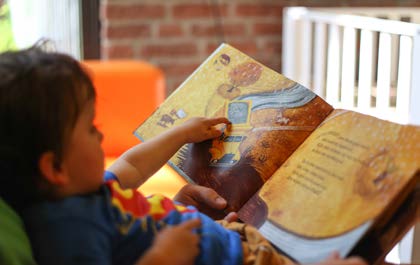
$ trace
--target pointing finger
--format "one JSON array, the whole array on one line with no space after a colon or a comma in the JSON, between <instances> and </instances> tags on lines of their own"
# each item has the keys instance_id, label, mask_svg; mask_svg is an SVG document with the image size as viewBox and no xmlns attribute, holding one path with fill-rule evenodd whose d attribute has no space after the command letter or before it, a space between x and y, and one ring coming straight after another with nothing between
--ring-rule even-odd
<instances>
[{"instance_id":1,"label":"pointing finger","mask_svg":"<svg viewBox=\"0 0 420 265\"><path fill-rule=\"evenodd\" d=\"M230 124L230 122L227 118L223 117L217 117L215 118L210 118L208 122L209 122L209 126L210 124L211 126L223 123L226 124Z\"/></svg>"}]
</instances>

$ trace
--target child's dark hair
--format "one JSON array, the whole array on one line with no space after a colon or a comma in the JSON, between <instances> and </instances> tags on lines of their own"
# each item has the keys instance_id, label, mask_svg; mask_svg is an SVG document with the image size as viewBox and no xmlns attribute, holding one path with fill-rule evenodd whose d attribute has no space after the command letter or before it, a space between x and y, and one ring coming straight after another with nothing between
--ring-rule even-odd
<instances>
[{"instance_id":1,"label":"child's dark hair","mask_svg":"<svg viewBox=\"0 0 420 265\"><path fill-rule=\"evenodd\" d=\"M76 60L65 54L44 51L36 46L25 50L0 53L0 186L0 197L17 209L21 208L30 203L44 199L50 195L47 189L39 189L41 180L38 162L41 154L47 151L52 151L57 158L56 165L60 164L72 130L85 104L96 97L93 85L88 75Z\"/></svg>"}]
</instances>

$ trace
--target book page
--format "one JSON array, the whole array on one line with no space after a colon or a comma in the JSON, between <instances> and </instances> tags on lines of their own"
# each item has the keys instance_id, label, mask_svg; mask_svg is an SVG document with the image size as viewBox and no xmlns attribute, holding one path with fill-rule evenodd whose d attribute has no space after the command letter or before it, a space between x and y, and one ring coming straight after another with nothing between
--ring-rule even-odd
<instances>
[{"instance_id":1,"label":"book page","mask_svg":"<svg viewBox=\"0 0 420 265\"><path fill-rule=\"evenodd\" d=\"M334 237L345 234L373 220L381 214L387 206L406 186L420 165L420 127L406 126L384 121L368 116L349 111L335 110L311 135L265 184L258 193L258 200L252 199L245 205L239 217L260 226L266 220L280 229L292 234L307 238L318 239ZM246 208L255 209L257 203L263 211L258 214L252 213L260 216L251 218Z\"/></svg>"},{"instance_id":2,"label":"book page","mask_svg":"<svg viewBox=\"0 0 420 265\"><path fill-rule=\"evenodd\" d=\"M152 116L134 132L142 140L147 140L172 127L181 124L191 117L199 116L212 117L225 116L232 122L231 126L222 128L223 134L220 138L198 144L186 144L170 161L171 165L183 176L196 183L213 188L228 201L228 211L236 211L250 198L325 118L332 111L332 107L308 89L262 65L229 45L223 44L154 112Z\"/></svg>"}]
</instances>

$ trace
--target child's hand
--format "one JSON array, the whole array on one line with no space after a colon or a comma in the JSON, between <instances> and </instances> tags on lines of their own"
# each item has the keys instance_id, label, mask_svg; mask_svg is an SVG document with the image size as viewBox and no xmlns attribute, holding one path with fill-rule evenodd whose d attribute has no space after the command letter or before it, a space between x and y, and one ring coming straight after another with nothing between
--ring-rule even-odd
<instances>
[{"instance_id":1,"label":"child's hand","mask_svg":"<svg viewBox=\"0 0 420 265\"><path fill-rule=\"evenodd\" d=\"M201 227L201 223L200 219L193 219L175 226L169 226L163 229L159 232L154 240L152 247L149 250L135 265L163 264L162 265L168 264L175 265L185 265L194 264L195 259L199 253L199 245L200 237L191 230Z\"/></svg>"},{"instance_id":2,"label":"child's hand","mask_svg":"<svg viewBox=\"0 0 420 265\"><path fill-rule=\"evenodd\" d=\"M137 188L158 170L186 143L199 142L216 137L220 136L222 132L217 125L225 124L229 126L230 122L227 118L222 117L218 118L192 118L180 125L174 127L143 143L136 145L125 152L107 169L117 175L122 187L127 188Z\"/></svg>"},{"instance_id":3,"label":"child's hand","mask_svg":"<svg viewBox=\"0 0 420 265\"><path fill-rule=\"evenodd\" d=\"M179 127L182 128L182 133L184 133L186 138L186 143L194 143L199 142L217 137L221 135L222 131L218 128L216 126L220 124L226 124L226 125L230 124L229 120L224 117L211 118L199 117L195 117L188 120Z\"/></svg>"}]
</instances>

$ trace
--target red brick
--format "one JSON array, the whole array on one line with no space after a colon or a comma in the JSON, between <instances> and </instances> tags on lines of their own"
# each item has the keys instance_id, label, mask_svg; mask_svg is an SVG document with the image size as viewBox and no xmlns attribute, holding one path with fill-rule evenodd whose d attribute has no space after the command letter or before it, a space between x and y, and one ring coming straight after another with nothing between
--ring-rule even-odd
<instances>
[{"instance_id":1,"label":"red brick","mask_svg":"<svg viewBox=\"0 0 420 265\"><path fill-rule=\"evenodd\" d=\"M105 17L109 19L127 20L128 19L146 19L155 18L160 19L165 16L165 7L162 5L133 4L118 4L110 4L106 5L104 12Z\"/></svg>"},{"instance_id":2,"label":"red brick","mask_svg":"<svg viewBox=\"0 0 420 265\"><path fill-rule=\"evenodd\" d=\"M214 7L210 5L206 4L178 4L180 5L175 5L172 10L173 15L175 19L184 18L196 18L209 17L213 17L217 14L224 16L227 14L227 6L225 5ZM214 9L217 8L219 9Z\"/></svg>"},{"instance_id":3,"label":"red brick","mask_svg":"<svg viewBox=\"0 0 420 265\"><path fill-rule=\"evenodd\" d=\"M268 17L267 16L283 17L282 16L283 8L283 4L274 4L276 5L270 4L241 4L236 7L235 12L236 10L236 15L243 16Z\"/></svg>"},{"instance_id":4,"label":"red brick","mask_svg":"<svg viewBox=\"0 0 420 265\"><path fill-rule=\"evenodd\" d=\"M246 40L244 41L230 41L230 44L237 49L238 49L244 53L245 53L250 56L254 56L257 52L257 45L255 41L253 40L246 41Z\"/></svg>"},{"instance_id":5,"label":"red brick","mask_svg":"<svg viewBox=\"0 0 420 265\"><path fill-rule=\"evenodd\" d=\"M281 54L282 50L282 44L281 39L280 37L278 41L265 41L263 45L264 52L270 54Z\"/></svg>"},{"instance_id":6,"label":"red brick","mask_svg":"<svg viewBox=\"0 0 420 265\"><path fill-rule=\"evenodd\" d=\"M248 40L250 41L245 40L243 41L227 41L230 45L248 55L252 57L257 53L257 46L255 42L256 41ZM211 43L207 45L207 53L210 54L215 51L216 48L221 44Z\"/></svg>"},{"instance_id":7,"label":"red brick","mask_svg":"<svg viewBox=\"0 0 420 265\"><path fill-rule=\"evenodd\" d=\"M192 27L192 34L196 36L214 36L220 34L224 34L225 36L229 35L230 36L243 36L245 33L245 25L241 24L227 24L223 25L220 29L217 25L213 25L194 24Z\"/></svg>"},{"instance_id":8,"label":"red brick","mask_svg":"<svg viewBox=\"0 0 420 265\"><path fill-rule=\"evenodd\" d=\"M281 67L281 56L276 57L272 55L270 56L261 56L256 58L256 60L260 62L260 63L273 70L280 73Z\"/></svg>"},{"instance_id":9,"label":"red brick","mask_svg":"<svg viewBox=\"0 0 420 265\"><path fill-rule=\"evenodd\" d=\"M224 32L226 36L244 36L246 32L246 29L244 24L225 24L223 27Z\"/></svg>"},{"instance_id":10,"label":"red brick","mask_svg":"<svg viewBox=\"0 0 420 265\"><path fill-rule=\"evenodd\" d=\"M104 57L109 59L126 58L133 58L134 56L134 51L132 46L130 45L112 45L108 47L104 47L102 52L103 56Z\"/></svg>"},{"instance_id":11,"label":"red brick","mask_svg":"<svg viewBox=\"0 0 420 265\"><path fill-rule=\"evenodd\" d=\"M256 23L253 28L255 34L262 35L274 35L281 36L282 32L282 24L280 20L279 23Z\"/></svg>"},{"instance_id":12,"label":"red brick","mask_svg":"<svg viewBox=\"0 0 420 265\"><path fill-rule=\"evenodd\" d=\"M180 25L176 24L164 24L159 26L159 36L162 37L179 37L184 35L183 29L182 29Z\"/></svg>"},{"instance_id":13,"label":"red brick","mask_svg":"<svg viewBox=\"0 0 420 265\"><path fill-rule=\"evenodd\" d=\"M297 0L299 1L294 1L296 2L295 6L315 7L339 7L347 5L347 4L343 3L348 0L344 0L339 1L335 0L319 0L315 1L307 0ZM354 0L350 0L351 3ZM362 1L366 1L368 0L364 0Z\"/></svg>"},{"instance_id":14,"label":"red brick","mask_svg":"<svg viewBox=\"0 0 420 265\"><path fill-rule=\"evenodd\" d=\"M159 65L163 63L165 69L168 86L168 92L172 91L188 77L195 68L193 58L199 58L200 63L219 46L221 35L219 35L215 23L216 16L220 13L224 36L223 40L273 69L280 70L281 54L282 6L335 7L358 6L420 6L420 0L282 0L278 1L270 0L253 1L245 0L221 1L220 9L214 9L211 1L192 1L178 0L172 1L158 0L154 1L128 0L110 0L101 2L103 32L109 23L106 19L111 18L111 25L121 24L148 23L157 27L152 29L152 34L156 32L160 39L153 39L151 46L144 46L151 43L145 40L138 43L144 49L134 48L129 45L119 45L103 48L103 55L113 58L127 58L142 57ZM103 33L102 45L108 45L110 38ZM172 66L168 61L177 61ZM131 42L127 37L124 42L117 43ZM175 44L170 44L177 38ZM247 32L250 25L251 32ZM259 23L254 25L254 21Z\"/></svg>"},{"instance_id":15,"label":"red brick","mask_svg":"<svg viewBox=\"0 0 420 265\"><path fill-rule=\"evenodd\" d=\"M220 43L209 43L208 45L207 43L206 51L207 55L210 55L212 53L219 47Z\"/></svg>"},{"instance_id":16,"label":"red brick","mask_svg":"<svg viewBox=\"0 0 420 265\"><path fill-rule=\"evenodd\" d=\"M109 25L106 29L106 34L109 39L122 39L131 38L146 37L151 36L151 26L150 24L146 25L144 24L140 24L142 25Z\"/></svg>"},{"instance_id":17,"label":"red brick","mask_svg":"<svg viewBox=\"0 0 420 265\"><path fill-rule=\"evenodd\" d=\"M146 57L156 56L157 57L162 57L183 56L181 55L190 56L195 55L197 52L197 46L194 44L190 42L185 42L187 43L169 44L157 44L147 45L142 48L141 53L143 55Z\"/></svg>"},{"instance_id":18,"label":"red brick","mask_svg":"<svg viewBox=\"0 0 420 265\"><path fill-rule=\"evenodd\" d=\"M188 76L193 73L195 69L199 66L201 62L195 63L183 63L176 62L172 63L162 63L158 65L163 69L163 70L166 75L173 76L179 76L184 77Z\"/></svg>"}]
</instances>

